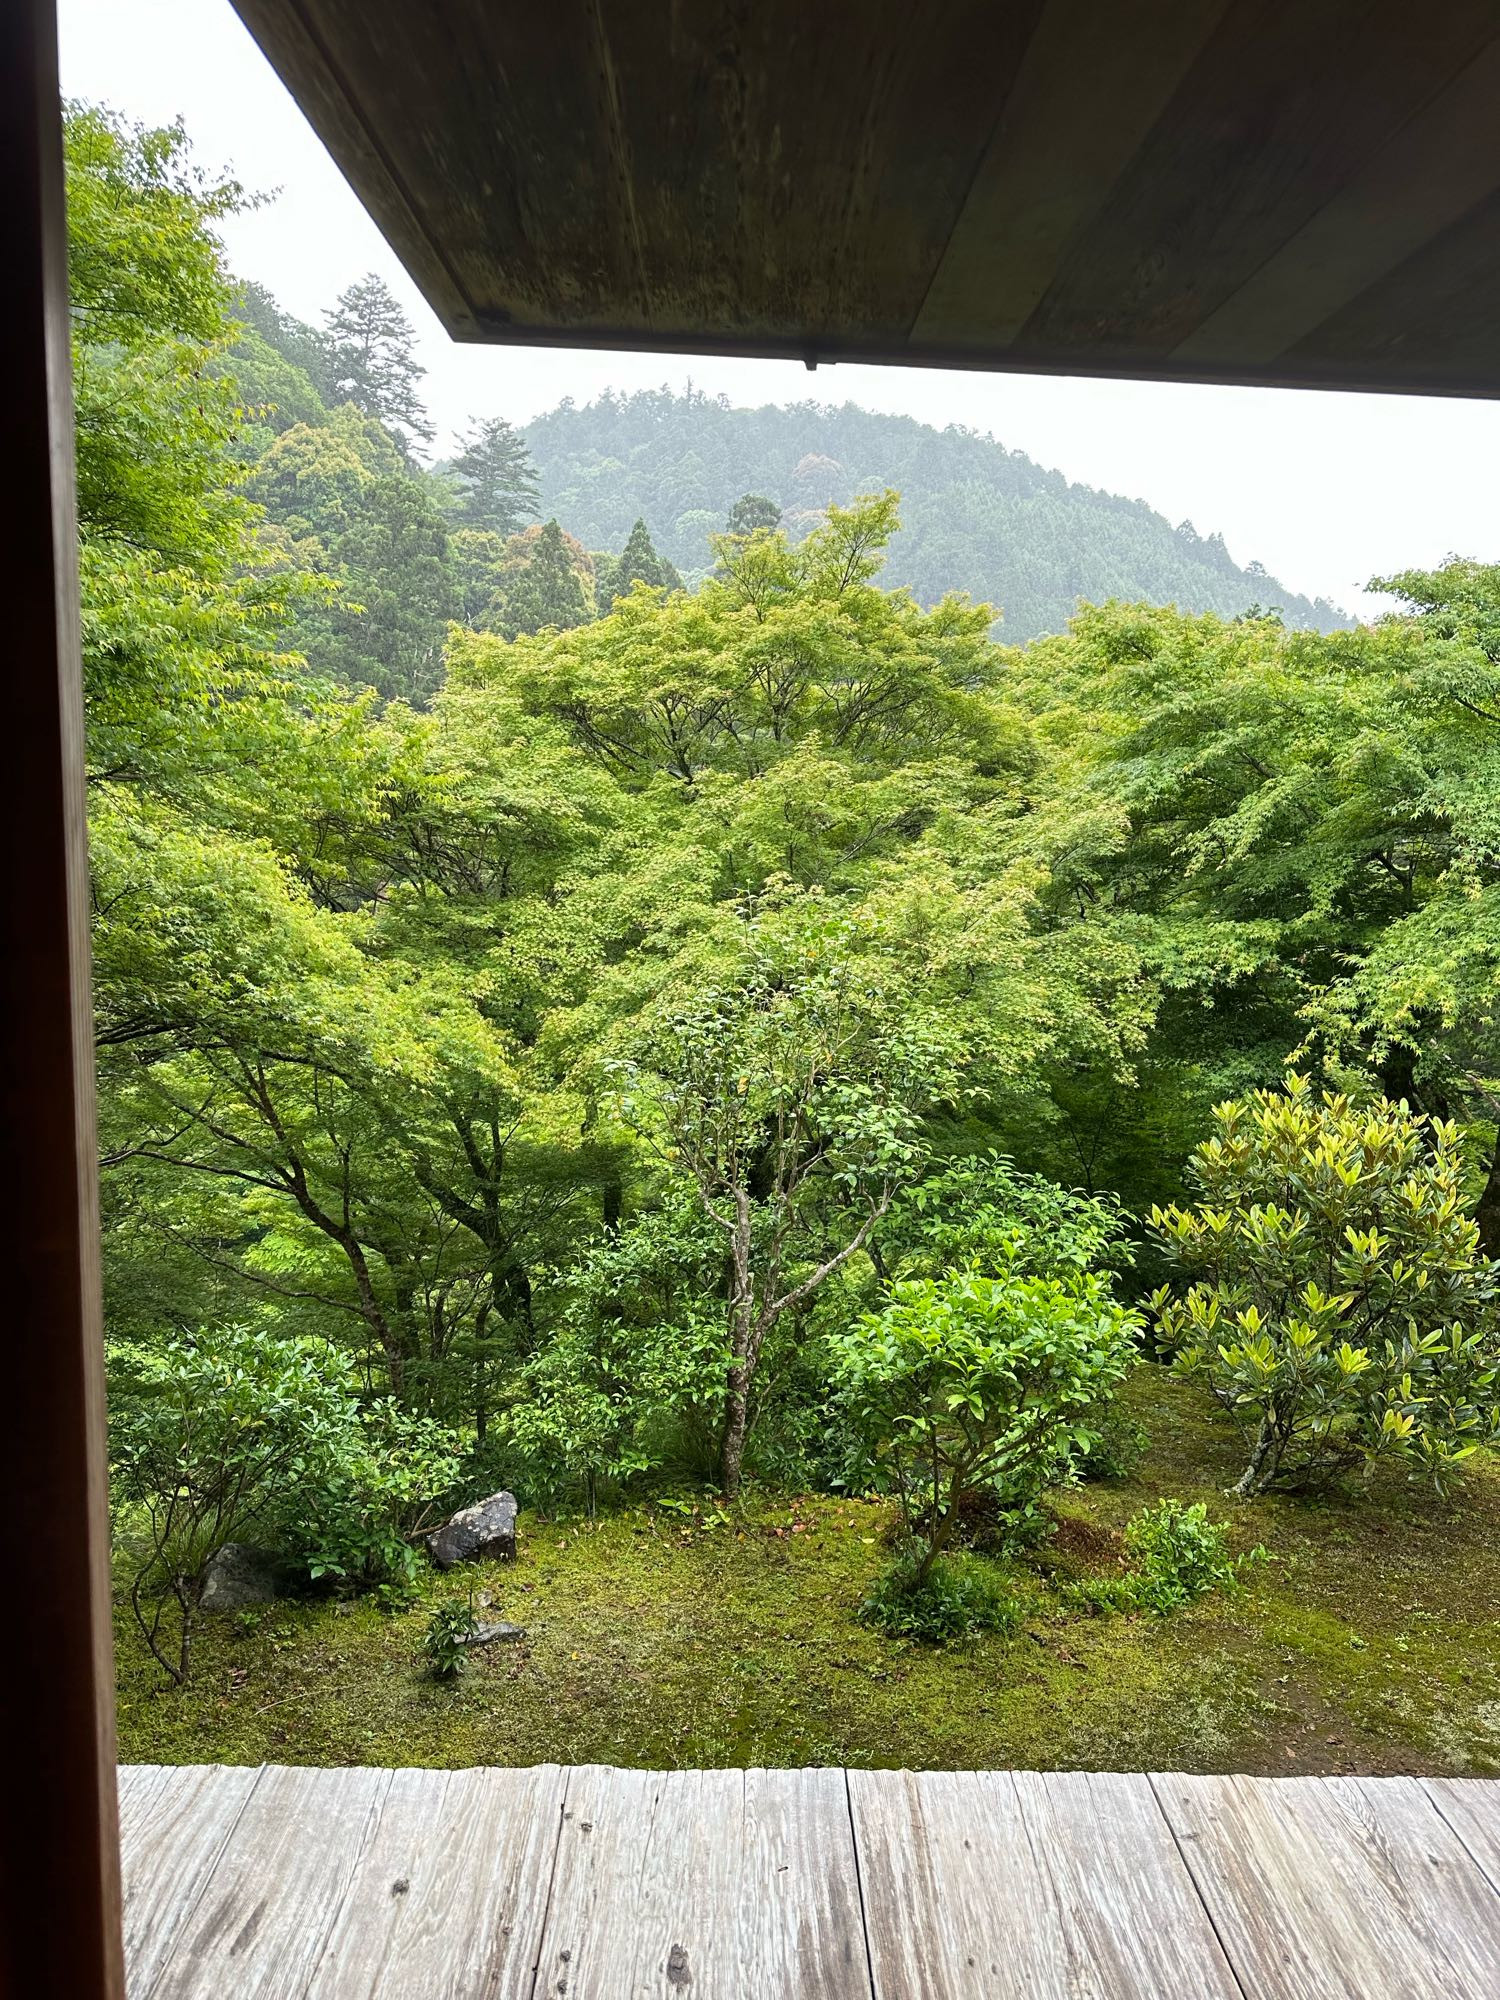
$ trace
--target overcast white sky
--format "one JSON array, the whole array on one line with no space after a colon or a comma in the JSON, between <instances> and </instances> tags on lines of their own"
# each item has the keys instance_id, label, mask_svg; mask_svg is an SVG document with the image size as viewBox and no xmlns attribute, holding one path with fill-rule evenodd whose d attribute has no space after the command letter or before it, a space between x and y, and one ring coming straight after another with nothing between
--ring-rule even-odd
<instances>
[{"instance_id":1,"label":"overcast white sky","mask_svg":"<svg viewBox=\"0 0 1500 2000\"><path fill-rule=\"evenodd\" d=\"M1358 609L1375 607L1360 591L1369 576L1441 561L1449 552L1500 559L1500 403L1142 384L840 365L809 376L800 364L451 345L226 0L60 0L63 85L68 94L103 101L143 123L182 117L204 164L230 166L246 186L276 198L223 231L234 269L267 285L290 310L314 323L343 287L369 270L380 270L406 303L417 326L439 449L472 416L499 413L521 423L568 395L583 403L604 390L693 382L742 404L825 399L977 427L1077 481L1145 499L1171 519L1222 532L1240 563L1257 557L1288 586Z\"/></svg>"}]
</instances>

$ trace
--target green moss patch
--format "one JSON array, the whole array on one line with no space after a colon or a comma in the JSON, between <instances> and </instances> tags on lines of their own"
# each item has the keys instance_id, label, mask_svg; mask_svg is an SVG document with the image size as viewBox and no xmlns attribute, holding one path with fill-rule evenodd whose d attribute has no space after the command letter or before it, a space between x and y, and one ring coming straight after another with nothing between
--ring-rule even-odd
<instances>
[{"instance_id":1,"label":"green moss patch","mask_svg":"<svg viewBox=\"0 0 1500 2000\"><path fill-rule=\"evenodd\" d=\"M1134 1478L1059 1495L1055 1559L1004 1568L1031 1608L1020 1632L940 1649L886 1639L853 1616L885 1562L889 1503L758 1493L724 1522L682 1519L645 1506L588 1523L523 1520L519 1561L428 1578L410 1611L387 1617L365 1601L278 1603L257 1620L205 1619L190 1686L166 1693L125 1612L118 1625L121 1754L128 1760L456 1766L591 1761L653 1767L732 1764L1324 1771L1500 1772L1500 1466L1482 1462L1448 1501L1394 1481L1349 1498L1231 1503L1222 1495L1235 1470L1234 1443L1196 1393L1144 1369L1127 1393L1153 1435ZM1240 1548L1267 1547L1239 1596L1206 1599L1169 1619L1079 1616L1062 1610L1047 1575L1108 1568L1117 1532L1137 1507L1168 1494L1208 1502ZM453 1685L426 1676L419 1643L434 1608L473 1589L491 1599L485 1614L525 1625L526 1643L482 1650Z\"/></svg>"}]
</instances>

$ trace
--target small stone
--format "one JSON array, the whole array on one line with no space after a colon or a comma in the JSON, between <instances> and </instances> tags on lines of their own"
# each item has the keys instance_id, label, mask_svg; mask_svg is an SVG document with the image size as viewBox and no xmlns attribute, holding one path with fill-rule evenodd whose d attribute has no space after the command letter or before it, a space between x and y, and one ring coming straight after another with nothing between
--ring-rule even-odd
<instances>
[{"instance_id":1,"label":"small stone","mask_svg":"<svg viewBox=\"0 0 1500 2000\"><path fill-rule=\"evenodd\" d=\"M516 1553L516 1525L518 1504L513 1494L503 1490L456 1513L429 1537L428 1548L437 1567L446 1570L463 1561L487 1557L513 1560Z\"/></svg>"},{"instance_id":2,"label":"small stone","mask_svg":"<svg viewBox=\"0 0 1500 2000\"><path fill-rule=\"evenodd\" d=\"M501 1621L479 1624L461 1642L468 1647L478 1647L497 1642L517 1642L525 1638L525 1628Z\"/></svg>"},{"instance_id":3,"label":"small stone","mask_svg":"<svg viewBox=\"0 0 1500 2000\"><path fill-rule=\"evenodd\" d=\"M278 1598L284 1567L273 1554L244 1544L228 1543L217 1551L206 1564L200 1607L203 1611L221 1613L273 1602Z\"/></svg>"}]
</instances>

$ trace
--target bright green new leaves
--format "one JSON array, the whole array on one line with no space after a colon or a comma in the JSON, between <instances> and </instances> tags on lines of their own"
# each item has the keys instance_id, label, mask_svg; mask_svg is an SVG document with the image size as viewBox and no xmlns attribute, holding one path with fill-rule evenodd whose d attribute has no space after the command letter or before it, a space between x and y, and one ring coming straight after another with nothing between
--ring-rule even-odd
<instances>
[{"instance_id":1,"label":"bright green new leaves","mask_svg":"<svg viewBox=\"0 0 1500 2000\"><path fill-rule=\"evenodd\" d=\"M659 771L692 785L719 771L743 777L765 774L791 747L815 737L833 754L856 752L874 763L933 757L952 747L970 755L998 754L1005 740L979 694L993 683L998 663L983 611L951 600L926 613L903 593L879 591L870 581L895 522L893 494L839 511L794 549L782 534L720 539L723 573L695 594L662 596L642 585L621 600L611 618L504 650L481 643L465 652L460 672L503 676L528 710L564 721L582 748L625 777L641 783ZM553 624L579 623L558 614Z\"/></svg>"},{"instance_id":2,"label":"bright green new leaves","mask_svg":"<svg viewBox=\"0 0 1500 2000\"><path fill-rule=\"evenodd\" d=\"M1477 1229L1462 1205L1463 1166L1458 1131L1383 1100L1362 1107L1339 1095L1316 1096L1305 1078L1292 1075L1282 1093L1263 1091L1217 1108L1217 1133L1194 1154L1190 1175L1203 1197L1191 1208L1153 1209L1151 1232L1189 1283L1179 1296L1165 1287L1152 1298L1160 1333L1184 1374L1202 1381L1237 1422L1252 1447L1237 1493L1320 1483L1351 1466L1391 1456L1441 1482L1477 1445L1500 1435L1500 1330L1495 1313L1500 1268L1479 1256Z\"/></svg>"},{"instance_id":3,"label":"bright green new leaves","mask_svg":"<svg viewBox=\"0 0 1500 2000\"><path fill-rule=\"evenodd\" d=\"M890 1469L912 1526L923 1535L925 1547L917 1582L951 1540L964 1498L988 1486L1019 1533L1043 1492L1066 1477L1072 1459L1092 1442L1090 1412L1118 1386L1133 1356L1133 1317L1110 1298L1106 1280L1086 1270L1055 1277L958 1271L939 1279L907 1281L895 1286L889 1305L834 1337L835 1378L845 1403Z\"/></svg>"}]
</instances>

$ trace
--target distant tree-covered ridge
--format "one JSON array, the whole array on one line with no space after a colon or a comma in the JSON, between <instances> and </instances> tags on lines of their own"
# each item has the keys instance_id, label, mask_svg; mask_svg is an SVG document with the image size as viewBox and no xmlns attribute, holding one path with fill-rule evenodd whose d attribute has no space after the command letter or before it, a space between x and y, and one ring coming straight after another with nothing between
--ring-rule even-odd
<instances>
[{"instance_id":1,"label":"distant tree-covered ridge","mask_svg":"<svg viewBox=\"0 0 1500 2000\"><path fill-rule=\"evenodd\" d=\"M886 575L930 608L952 591L996 608L1002 637L1018 643L1064 631L1081 603L1150 602L1229 617L1271 613L1292 628L1335 629L1349 622L1336 606L1289 593L1257 564L1238 567L1220 537L1170 525L1144 503L1085 489L976 433L861 410L808 404L747 410L692 392L605 396L585 409L566 402L521 431L500 414L474 418L450 459L423 466L414 447L429 435L411 329L395 300L374 276L351 286L313 329L251 282L234 288L238 337L221 363L243 407L238 445L249 465L246 495L266 511L262 541L282 561L327 579L330 592L304 600L294 637L315 672L425 705L438 685L448 621L514 636L603 616L637 581L668 590L702 582L712 565L709 536L783 527L794 544L859 495L899 491L902 521Z\"/></svg>"},{"instance_id":2,"label":"distant tree-covered ridge","mask_svg":"<svg viewBox=\"0 0 1500 2000\"><path fill-rule=\"evenodd\" d=\"M892 545L887 576L929 606L954 589L1001 609L1004 637L1015 642L1064 630L1079 603L1125 598L1234 617L1252 609L1279 612L1287 626L1330 631L1351 622L1336 605L1289 592L1257 564L1238 566L1217 534L1199 535L1189 522L1175 528L1145 503L1081 486L978 433L956 427L940 431L906 417L816 403L746 409L691 391L681 396L663 390L603 398L583 408L566 401L524 430L541 477L540 511L555 516L588 547L619 547L638 516L649 521L658 549L691 579L702 575L710 562L706 539L748 494L778 506L793 537L808 530L831 501L846 506L857 494L895 487L901 494L902 529Z\"/></svg>"}]
</instances>

